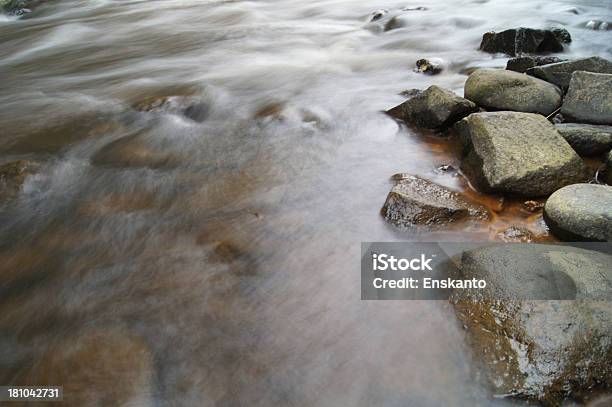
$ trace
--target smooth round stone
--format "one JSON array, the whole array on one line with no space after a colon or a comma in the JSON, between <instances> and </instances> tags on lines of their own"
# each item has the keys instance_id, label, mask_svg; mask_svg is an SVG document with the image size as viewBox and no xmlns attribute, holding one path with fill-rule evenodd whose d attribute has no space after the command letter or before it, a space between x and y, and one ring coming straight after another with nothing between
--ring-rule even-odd
<instances>
[{"instance_id":1,"label":"smooth round stone","mask_svg":"<svg viewBox=\"0 0 612 407\"><path fill-rule=\"evenodd\" d=\"M545 204L544 215L546 222L554 234L563 240L570 241L612 241L612 187L604 185L584 184L575 184L564 187L552 194Z\"/></svg>"}]
</instances>

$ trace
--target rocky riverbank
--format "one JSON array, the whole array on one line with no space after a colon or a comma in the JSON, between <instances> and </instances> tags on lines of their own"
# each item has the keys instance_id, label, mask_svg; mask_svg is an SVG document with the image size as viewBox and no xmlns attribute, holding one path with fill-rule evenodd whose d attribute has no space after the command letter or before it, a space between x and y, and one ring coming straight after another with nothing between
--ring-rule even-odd
<instances>
[{"instance_id":1,"label":"rocky riverbank","mask_svg":"<svg viewBox=\"0 0 612 407\"><path fill-rule=\"evenodd\" d=\"M510 55L506 69L474 69L466 80L463 97L434 85L425 90L415 90L405 94L410 99L386 112L391 117L422 132L432 130L458 146L462 175L479 192L526 200L545 199L545 208L535 208L556 238L569 241L612 242L612 185L612 151L612 62L596 56L575 60L567 60L546 54L561 53L572 40L570 33L563 29L544 29L516 28L497 33L484 33L480 49L484 52ZM456 294L453 300L459 317L468 331L472 347L499 396L535 399L546 405L557 406L568 397L587 400L593 388L609 388L612 384L612 339L609 299L612 292L611 256L594 251L538 245L534 246L501 246L464 253L460 268L464 278L486 278L493 287L489 293ZM458 192L422 179L406 175L396 181L383 207L382 214L390 223L402 228L444 227L457 222L480 222L488 220L488 211ZM500 240L518 242L531 241L512 224L496 237ZM533 302L539 298L567 298L567 294L580 302ZM594 157L598 167L589 166L583 157ZM437 70L416 68L421 72L435 74Z\"/></svg>"},{"instance_id":2,"label":"rocky riverbank","mask_svg":"<svg viewBox=\"0 0 612 407\"><path fill-rule=\"evenodd\" d=\"M494 193L531 200L549 196L559 189L574 184L582 184L581 189L587 203L579 208L568 202L567 216L579 217L578 213L589 212L595 221L588 226L594 230L609 231L612 227L612 205L601 210L589 197L601 188L607 192L611 187L591 185L604 182L608 176L603 164L612 146L612 63L598 56L573 61L536 55L562 51L564 46L571 42L571 35L563 29L539 30L520 28L484 34L480 50L487 52L496 52L518 57L509 61L507 69L476 69L467 77L463 97L434 85L424 91L416 90L409 94L409 99L386 112L392 117L416 128L433 129L459 145L462 173L475 188L484 193ZM439 218L413 223L414 216L397 220L398 213L427 212L420 202L394 199L388 199L383 213L387 217L393 212L393 222L408 227L420 224L440 224ZM594 233L590 239L580 230L560 232L549 216L545 218L556 238L607 241L611 239L609 232ZM595 171L587 165L581 156L595 157L601 163L601 171ZM448 211L455 207L455 197L448 201ZM459 220L449 216L448 223ZM456 193L448 190L448 197ZM578 225L577 220L567 224Z\"/></svg>"}]
</instances>

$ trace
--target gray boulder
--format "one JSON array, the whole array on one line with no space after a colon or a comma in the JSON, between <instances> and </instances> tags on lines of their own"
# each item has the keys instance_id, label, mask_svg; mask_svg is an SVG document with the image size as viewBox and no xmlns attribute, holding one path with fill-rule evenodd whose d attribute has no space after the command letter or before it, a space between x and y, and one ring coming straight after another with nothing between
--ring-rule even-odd
<instances>
[{"instance_id":1,"label":"gray boulder","mask_svg":"<svg viewBox=\"0 0 612 407\"><path fill-rule=\"evenodd\" d=\"M554 126L541 115L511 112L488 112L472 114L458 123L456 127L463 145L461 168L473 183L482 190L529 196L545 196L566 185L584 181L587 171L583 161L557 131Z\"/></svg>"},{"instance_id":2,"label":"gray boulder","mask_svg":"<svg viewBox=\"0 0 612 407\"><path fill-rule=\"evenodd\" d=\"M549 30L533 29L521 27L522 28L511 29L496 33L494 32L484 33L480 47L480 50L490 53L504 53L511 56L516 56L524 54L540 54L562 52L564 49L564 44L571 43L571 37L567 30L561 29L553 29Z\"/></svg>"},{"instance_id":3,"label":"gray boulder","mask_svg":"<svg viewBox=\"0 0 612 407\"><path fill-rule=\"evenodd\" d=\"M434 85L430 87L426 90L417 94L405 102L391 109L387 113L391 116L420 127L433 129L446 127L451 125L457 121L478 110L477 106L472 102L457 95L450 91Z\"/></svg>"},{"instance_id":4,"label":"gray boulder","mask_svg":"<svg viewBox=\"0 0 612 407\"><path fill-rule=\"evenodd\" d=\"M562 92L557 86L530 76L506 70L490 69L480 69L471 74L466 81L464 91L466 98L485 108L495 110L507 110L532 113L537 113L548 116L561 106L562 98Z\"/></svg>"},{"instance_id":5,"label":"gray boulder","mask_svg":"<svg viewBox=\"0 0 612 407\"><path fill-rule=\"evenodd\" d=\"M573 121L585 123L612 125L612 74L603 74L578 71L573 73L570 83L568 91L562 106L561 113L567 118Z\"/></svg>"},{"instance_id":6,"label":"gray boulder","mask_svg":"<svg viewBox=\"0 0 612 407\"><path fill-rule=\"evenodd\" d=\"M553 193L547 201L544 210L544 219L554 235L564 240L575 241L612 241L612 187L604 185L586 184L576 184L567 186Z\"/></svg>"},{"instance_id":7,"label":"gray boulder","mask_svg":"<svg viewBox=\"0 0 612 407\"><path fill-rule=\"evenodd\" d=\"M554 84L565 90L569 87L570 80L573 72L578 71L582 71L598 73L612 74L612 62L600 57L591 57L577 60L553 63L546 65L538 66L528 69L526 73Z\"/></svg>"},{"instance_id":8,"label":"gray boulder","mask_svg":"<svg viewBox=\"0 0 612 407\"><path fill-rule=\"evenodd\" d=\"M551 56L522 56L520 57L512 58L508 60L506 67L507 70L509 70L521 73L525 73L529 69L538 66L556 63L562 61L560 58Z\"/></svg>"},{"instance_id":9,"label":"gray boulder","mask_svg":"<svg viewBox=\"0 0 612 407\"><path fill-rule=\"evenodd\" d=\"M612 147L612 126L582 124L574 123L563 123L556 125L557 130L579 155L584 156L592 156L601 154L609 151Z\"/></svg>"},{"instance_id":10,"label":"gray boulder","mask_svg":"<svg viewBox=\"0 0 612 407\"><path fill-rule=\"evenodd\" d=\"M489 218L489 213L483 206L473 203L460 194L434 183L415 176L408 176L397 183L391 190L381 211L386 220L397 226L406 227L413 227L421 225L433 225L444 224L467 219L485 220Z\"/></svg>"},{"instance_id":11,"label":"gray boulder","mask_svg":"<svg viewBox=\"0 0 612 407\"><path fill-rule=\"evenodd\" d=\"M485 367L484 371L498 395L535 399L546 405L560 405L569 396L579 399L588 395L595 387L608 388L612 383L612 308L609 301L612 297L612 255L561 245L506 244L475 249L462 254L460 268L461 279L483 279L488 283L485 290L455 290L451 298L458 316L468 331L468 341L474 352Z\"/></svg>"}]
</instances>

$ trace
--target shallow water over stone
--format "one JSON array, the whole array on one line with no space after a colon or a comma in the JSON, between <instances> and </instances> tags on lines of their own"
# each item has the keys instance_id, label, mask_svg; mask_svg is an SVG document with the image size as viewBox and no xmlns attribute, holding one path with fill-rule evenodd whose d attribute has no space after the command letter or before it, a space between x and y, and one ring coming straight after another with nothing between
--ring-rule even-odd
<instances>
[{"instance_id":1,"label":"shallow water over stone","mask_svg":"<svg viewBox=\"0 0 612 407\"><path fill-rule=\"evenodd\" d=\"M299 3L292 1L66 1L49 2L21 19L0 16L0 163L26 159L37 163L37 173L27 178L17 197L0 208L0 383L61 382L76 395L72 402L81 406L100 396L109 406L130 401L140 405L333 405L438 406L509 405L513 402L491 398L466 352L464 333L449 304L437 302L360 302L359 259L361 241L431 240L472 241L493 239L509 227L522 227L548 241L540 213L521 201L479 195L449 166L460 167L448 140L402 127L380 112L402 102L401 91L437 84L462 94L465 69L475 66L505 67L506 59L476 52L483 32L518 26L564 26L575 38L565 57L612 56L609 33L584 29L587 20L612 20L608 1L361 1L324 0ZM491 222L461 223L433 231L399 230L386 223L379 213L396 173L410 173L464 192L493 211ZM442 57L448 65L441 75L427 76L412 72L417 59ZM384 8L394 12L406 6L428 8L404 12L387 32L384 21L368 24L371 12ZM191 102L163 112L141 101L167 96L188 96ZM88 363L96 373L81 369L65 378L62 367Z\"/></svg>"}]
</instances>

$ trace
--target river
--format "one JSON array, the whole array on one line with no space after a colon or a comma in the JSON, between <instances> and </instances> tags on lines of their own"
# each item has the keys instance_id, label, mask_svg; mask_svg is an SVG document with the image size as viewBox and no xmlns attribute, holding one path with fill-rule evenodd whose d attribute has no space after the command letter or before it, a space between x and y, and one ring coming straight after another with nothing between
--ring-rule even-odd
<instances>
[{"instance_id":1,"label":"river","mask_svg":"<svg viewBox=\"0 0 612 407\"><path fill-rule=\"evenodd\" d=\"M566 56L612 56L611 33L583 28L590 19L612 20L610 1L481 0L377 1L319 0L215 1L175 0L153 1L67 0L48 3L23 18L0 16L0 162L34 160L40 167L24 184L17 198L0 210L0 383L62 382L66 393L79 394L81 405L205 406L465 406L514 405L519 402L491 397L467 348L464 331L447 302L360 301L360 242L365 241L480 241L493 239L500 229L517 224L546 235L542 220L520 209L520 202L505 202L491 222L459 225L434 231L399 230L386 223L378 213L391 186L390 176L397 173L412 173L465 192L495 208L501 205L498 197L478 196L456 173L439 168L459 165L445 139L401 127L380 112L402 102L401 91L437 84L462 94L466 68L477 66L505 67L506 59L477 52L483 32L521 26L565 26L575 39ZM178 115L136 111L132 106L148 97L184 95L201 99L202 120L194 121ZM395 10L407 6L428 8L402 13L403 27L384 32L380 24L367 22L377 9ZM427 76L412 71L416 60L425 57L442 57L449 65L441 75Z\"/></svg>"}]
</instances>

